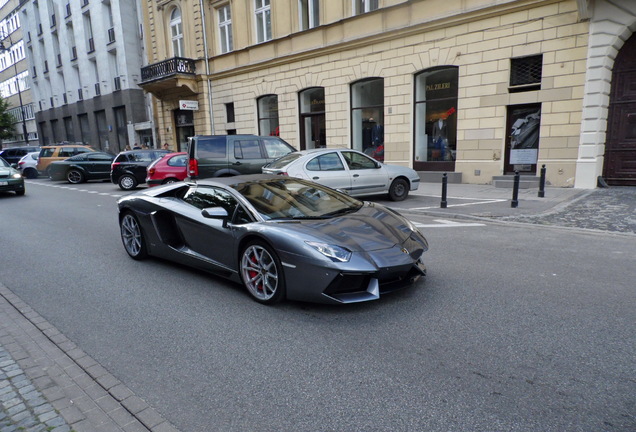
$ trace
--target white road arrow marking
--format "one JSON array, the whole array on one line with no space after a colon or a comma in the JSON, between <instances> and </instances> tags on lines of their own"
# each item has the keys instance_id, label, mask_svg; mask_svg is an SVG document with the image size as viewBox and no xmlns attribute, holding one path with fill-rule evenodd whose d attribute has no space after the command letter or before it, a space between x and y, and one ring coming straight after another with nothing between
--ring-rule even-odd
<instances>
[{"instance_id":1,"label":"white road arrow marking","mask_svg":"<svg viewBox=\"0 0 636 432\"><path fill-rule=\"evenodd\" d=\"M438 223L434 224L430 224L414 223L415 226L419 228L451 228L466 227L470 227L485 226L485 224L479 223L468 223L458 222L440 219L438 219L433 221Z\"/></svg>"}]
</instances>

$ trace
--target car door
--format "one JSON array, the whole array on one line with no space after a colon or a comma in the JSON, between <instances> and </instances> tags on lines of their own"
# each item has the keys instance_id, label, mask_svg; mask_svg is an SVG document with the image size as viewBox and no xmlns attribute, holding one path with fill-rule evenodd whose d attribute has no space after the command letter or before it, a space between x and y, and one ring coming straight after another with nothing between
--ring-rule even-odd
<instances>
[{"instance_id":1,"label":"car door","mask_svg":"<svg viewBox=\"0 0 636 432\"><path fill-rule=\"evenodd\" d=\"M229 168L240 174L256 174L261 173L261 169L268 161L265 154L261 141L258 137L241 137L231 139L233 150L233 160L230 160Z\"/></svg>"},{"instance_id":2,"label":"car door","mask_svg":"<svg viewBox=\"0 0 636 432\"><path fill-rule=\"evenodd\" d=\"M207 218L202 215L202 210L211 207L223 207L231 218L234 211L239 204L231 194L219 188L205 185L192 185L181 200L187 205L179 206L179 210L175 215L175 220L188 248L210 263L223 268L235 269L236 258L234 253L235 243L233 231L223 219Z\"/></svg>"},{"instance_id":3,"label":"car door","mask_svg":"<svg viewBox=\"0 0 636 432\"><path fill-rule=\"evenodd\" d=\"M362 153L354 151L342 151L341 153L346 163L351 175L351 195L361 195L386 192L389 186L389 180L388 175L379 163L371 158Z\"/></svg>"},{"instance_id":4,"label":"car door","mask_svg":"<svg viewBox=\"0 0 636 432\"><path fill-rule=\"evenodd\" d=\"M351 175L337 151L321 154L309 160L304 166L304 178L309 179L316 182L335 189L340 189L346 192L350 192L352 187Z\"/></svg>"},{"instance_id":5,"label":"car door","mask_svg":"<svg viewBox=\"0 0 636 432\"><path fill-rule=\"evenodd\" d=\"M86 155L88 161L86 170L88 175L92 178L108 178L110 173L110 168L113 158L112 156L105 153L90 153Z\"/></svg>"}]
</instances>

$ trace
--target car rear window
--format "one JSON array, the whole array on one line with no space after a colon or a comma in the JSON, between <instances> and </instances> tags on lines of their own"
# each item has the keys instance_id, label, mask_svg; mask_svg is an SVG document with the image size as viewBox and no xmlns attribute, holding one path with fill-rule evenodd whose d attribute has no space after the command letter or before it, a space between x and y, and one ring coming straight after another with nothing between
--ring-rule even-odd
<instances>
[{"instance_id":1,"label":"car rear window","mask_svg":"<svg viewBox=\"0 0 636 432\"><path fill-rule=\"evenodd\" d=\"M128 154L128 161L133 162L150 162L154 160L154 154L151 152L136 152Z\"/></svg>"},{"instance_id":2,"label":"car rear window","mask_svg":"<svg viewBox=\"0 0 636 432\"><path fill-rule=\"evenodd\" d=\"M209 159L219 158L223 159L227 157L227 152L226 137L213 137L211 138L202 138L197 141L196 148L196 157L200 159L204 159L211 158Z\"/></svg>"},{"instance_id":3,"label":"car rear window","mask_svg":"<svg viewBox=\"0 0 636 432\"><path fill-rule=\"evenodd\" d=\"M272 162L267 165L268 168L279 169L283 168L294 161L302 157L302 154L298 152L293 152L295 153L290 153Z\"/></svg>"}]
</instances>

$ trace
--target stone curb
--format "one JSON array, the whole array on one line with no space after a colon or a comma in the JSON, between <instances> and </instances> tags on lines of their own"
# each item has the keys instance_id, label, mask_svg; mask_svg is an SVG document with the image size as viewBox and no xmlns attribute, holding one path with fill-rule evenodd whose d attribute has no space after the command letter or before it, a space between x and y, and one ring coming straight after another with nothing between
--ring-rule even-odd
<instances>
[{"instance_id":1,"label":"stone curb","mask_svg":"<svg viewBox=\"0 0 636 432\"><path fill-rule=\"evenodd\" d=\"M142 399L138 397L120 381L73 343L5 286L0 283L0 335L0 344L9 354L42 395L65 421L73 432L109 432L114 431L137 432L145 431L158 432L179 432L176 428L169 423ZM48 430L69 430L53 428Z\"/></svg>"}]
</instances>

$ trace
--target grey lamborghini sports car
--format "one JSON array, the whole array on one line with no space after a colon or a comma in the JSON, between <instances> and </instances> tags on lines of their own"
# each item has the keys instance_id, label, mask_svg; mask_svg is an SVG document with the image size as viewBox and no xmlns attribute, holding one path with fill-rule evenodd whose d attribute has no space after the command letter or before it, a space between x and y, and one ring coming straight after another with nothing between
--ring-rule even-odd
<instances>
[{"instance_id":1,"label":"grey lamborghini sports car","mask_svg":"<svg viewBox=\"0 0 636 432\"><path fill-rule=\"evenodd\" d=\"M428 249L428 242L412 223L394 211L379 204L363 202L332 189L312 182L291 177L260 174L167 184L128 195L118 200L120 232L125 249L133 259L141 259L151 255L209 271L243 284L257 302L274 303L283 299L339 304L378 299L381 294L412 283L426 272L422 254Z\"/></svg>"}]
</instances>

